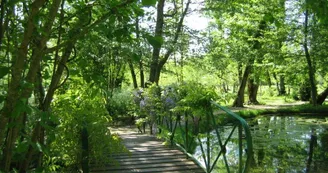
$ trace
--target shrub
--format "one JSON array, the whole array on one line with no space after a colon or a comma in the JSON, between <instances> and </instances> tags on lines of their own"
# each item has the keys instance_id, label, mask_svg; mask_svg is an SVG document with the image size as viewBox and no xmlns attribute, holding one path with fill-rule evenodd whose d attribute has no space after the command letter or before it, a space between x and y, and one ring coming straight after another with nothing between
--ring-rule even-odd
<instances>
[{"instance_id":1,"label":"shrub","mask_svg":"<svg viewBox=\"0 0 328 173\"><path fill-rule=\"evenodd\" d=\"M109 122L111 122L111 118L108 113L105 107L105 100L100 92L92 88L86 89L78 87L80 88L74 88L74 92L68 92L68 94L62 95L55 100L53 108L53 114L58 117L59 125L54 129L56 137L51 142L50 153L45 157L49 160L48 168L52 168L48 171L59 171L54 169L58 169L55 165L61 166L61 171L77 171L81 165L82 147L81 134L82 136L82 129L86 129L88 133L88 138L89 146L88 150L89 156L89 160L101 164L114 161L108 158L111 153L125 151L120 139L115 135L111 134L108 128Z\"/></svg>"},{"instance_id":2,"label":"shrub","mask_svg":"<svg viewBox=\"0 0 328 173\"><path fill-rule=\"evenodd\" d=\"M116 121L121 121L126 123L130 123L132 122L128 122L133 118L133 113L135 110L135 102L134 104L132 93L129 91L115 90L112 95L112 96L107 98L107 102L106 107L108 111L108 112L115 122Z\"/></svg>"}]
</instances>

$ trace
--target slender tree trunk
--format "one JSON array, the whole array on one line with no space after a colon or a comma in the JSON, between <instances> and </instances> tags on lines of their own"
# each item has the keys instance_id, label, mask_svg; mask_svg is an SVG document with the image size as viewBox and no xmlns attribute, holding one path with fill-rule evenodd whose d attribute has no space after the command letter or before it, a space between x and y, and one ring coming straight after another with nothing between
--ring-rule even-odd
<instances>
[{"instance_id":1,"label":"slender tree trunk","mask_svg":"<svg viewBox=\"0 0 328 173\"><path fill-rule=\"evenodd\" d=\"M235 107L243 107L244 101L244 92L245 90L248 77L251 71L251 65L246 65L246 66L243 76L241 83L238 90L237 97L234 101L232 106Z\"/></svg>"},{"instance_id":2,"label":"slender tree trunk","mask_svg":"<svg viewBox=\"0 0 328 173\"><path fill-rule=\"evenodd\" d=\"M36 83L35 82L35 78L40 65L41 59L44 53L43 51L46 45L46 43L49 39L50 32L60 4L61 0L55 0L52 4L49 12L48 15L47 21L45 23L44 28L42 28L44 32L41 37L36 46L38 46L33 49L33 53L30 61L30 65L26 78L27 83L32 84ZM17 118L11 118L15 122L17 122L17 126L16 126L9 128L10 140L7 139L6 144L4 147L4 156L3 160L4 166L4 171L9 171L10 166L11 162L12 154L14 146L14 142L15 142L18 136L18 131L23 128L23 119L24 117L20 112L18 116ZM22 89L20 97L18 98L27 99L30 97L31 93L34 89L31 85ZM26 99L26 104L28 104L27 101Z\"/></svg>"},{"instance_id":3,"label":"slender tree trunk","mask_svg":"<svg viewBox=\"0 0 328 173\"><path fill-rule=\"evenodd\" d=\"M19 99L19 92L18 92L20 87L22 75L23 70L26 63L27 59L28 46L32 38L31 37L35 27L34 23L34 19L37 14L39 13L40 9L44 4L46 0L35 0L31 6L31 11L30 15L26 18L27 23L25 28L24 33L23 39L17 51L17 53L13 60L13 65L11 68L12 76L11 80L9 84L8 93L3 107L0 113L0 148L3 144L4 135L6 131L6 127L8 123L9 117L13 111ZM5 167L5 164L3 163L3 167Z\"/></svg>"},{"instance_id":4,"label":"slender tree trunk","mask_svg":"<svg viewBox=\"0 0 328 173\"><path fill-rule=\"evenodd\" d=\"M246 65L242 80L240 86L238 90L237 96L233 103L232 107L243 107L244 101L244 93L246 85L246 83L250 74L252 70L252 67L254 63L255 59L254 57L251 57ZM261 21L259 25L259 27L255 35L254 34L254 38L258 38L262 37L263 33L262 32L265 28L266 27L266 23L265 21ZM259 49L261 48L261 44L259 41L255 41L253 45L253 49Z\"/></svg>"},{"instance_id":5,"label":"slender tree trunk","mask_svg":"<svg viewBox=\"0 0 328 173\"><path fill-rule=\"evenodd\" d=\"M285 95L286 93L285 83L285 79L284 75L281 75L279 76L280 82L279 81L280 85L279 95Z\"/></svg>"},{"instance_id":6,"label":"slender tree trunk","mask_svg":"<svg viewBox=\"0 0 328 173\"><path fill-rule=\"evenodd\" d=\"M269 88L271 88L272 84L272 83L269 70L266 71L267 79L267 80Z\"/></svg>"},{"instance_id":7,"label":"slender tree trunk","mask_svg":"<svg viewBox=\"0 0 328 173\"><path fill-rule=\"evenodd\" d=\"M318 105L322 105L326 98L327 98L328 94L328 86L323 92L318 95L317 99L317 103Z\"/></svg>"},{"instance_id":8,"label":"slender tree trunk","mask_svg":"<svg viewBox=\"0 0 328 173\"><path fill-rule=\"evenodd\" d=\"M163 67L174 50L174 46L175 46L177 42L181 32L182 32L183 22L189 8L189 6L191 2L191 0L188 0L184 9L183 13L182 13L178 23L177 26L173 41L171 44L170 48L168 49L163 58L159 61L156 73L156 83L158 84L160 77L160 73Z\"/></svg>"},{"instance_id":9,"label":"slender tree trunk","mask_svg":"<svg viewBox=\"0 0 328 173\"><path fill-rule=\"evenodd\" d=\"M4 38L5 28L6 27L5 24L4 20L5 18L5 14L6 0L1 0L0 7L0 51L1 51L3 36Z\"/></svg>"},{"instance_id":10,"label":"slender tree trunk","mask_svg":"<svg viewBox=\"0 0 328 173\"><path fill-rule=\"evenodd\" d=\"M132 63L130 59L128 62L128 64L130 69L131 75L133 81L133 85L136 90L138 87L137 81L136 74L134 70L133 64Z\"/></svg>"},{"instance_id":11,"label":"slender tree trunk","mask_svg":"<svg viewBox=\"0 0 328 173\"><path fill-rule=\"evenodd\" d=\"M143 88L145 88L144 71L142 61L139 62L140 76L140 86Z\"/></svg>"},{"instance_id":12,"label":"slender tree trunk","mask_svg":"<svg viewBox=\"0 0 328 173\"><path fill-rule=\"evenodd\" d=\"M187 14L191 0L187 0L186 6L180 17L174 36L173 40L169 48L162 59L159 59L160 48L156 47L153 48L153 56L151 66L149 81L158 84L160 78L160 74L163 67L172 53L174 52L175 46L177 42L181 32L182 32L183 24L184 19ZM157 12L157 19L155 32L155 36L159 36L161 37L163 32L164 18L163 10L164 6L164 0L160 0L158 1Z\"/></svg>"},{"instance_id":13,"label":"slender tree trunk","mask_svg":"<svg viewBox=\"0 0 328 173\"><path fill-rule=\"evenodd\" d=\"M5 145L3 149L2 170L6 172L10 169L12 155L14 147L14 143L18 137L18 133L22 127L23 122L23 116L24 112L17 112L18 116L10 118L10 122L15 123L15 126L8 128L8 139L7 137ZM44 30L46 34L45 33L39 41L38 48L34 50L30 61L30 65L26 80L30 84L34 84L34 80L36 73L37 65L40 61L46 41L48 40L48 29L50 30L52 25L53 19L49 19L46 23ZM5 116L9 115L13 112L17 103L19 103L19 98L24 99L30 98L29 97L33 89L30 85L22 88L21 92L11 91L11 89L19 87L19 84L12 84L9 89L8 96L9 98L11 92L15 92L20 94L14 94L14 100L14 104L10 103L8 105L8 97L5 103L4 110ZM23 71L24 66L24 62L15 62L17 68L13 68L17 72L13 72L13 78L16 77L15 81L20 81L21 77L15 75L20 75ZM35 1L32 5L32 11L31 16L35 16L38 13L39 9L44 2L45 1ZM27 59L27 45L30 43L24 43L25 38L20 46L23 47L23 51L18 51L19 55L22 55L22 57L16 57L16 60L23 58L23 59ZM29 31L24 33L24 38L29 35L29 32L33 32L34 27L33 21L32 23L33 18L29 18L29 24L33 25L33 26L28 26L26 31ZM28 101L26 100L26 105ZM50 15L53 13L49 13ZM13 81L10 82L13 83Z\"/></svg>"},{"instance_id":14,"label":"slender tree trunk","mask_svg":"<svg viewBox=\"0 0 328 173\"><path fill-rule=\"evenodd\" d=\"M242 67L242 63L240 62L238 62L238 77L239 85L241 85L243 78Z\"/></svg>"},{"instance_id":15,"label":"slender tree trunk","mask_svg":"<svg viewBox=\"0 0 328 173\"><path fill-rule=\"evenodd\" d=\"M160 54L161 46L154 46L153 49L152 59L150 67L149 81L153 83L156 82L157 84L158 80L156 80L157 75L159 58ZM164 18L164 8L165 0L159 0L157 4L157 15L155 32L155 36L158 37L162 37L163 32Z\"/></svg>"},{"instance_id":16,"label":"slender tree trunk","mask_svg":"<svg viewBox=\"0 0 328 173\"><path fill-rule=\"evenodd\" d=\"M35 18L40 11L41 7L45 6L45 0L35 0L31 6L24 33L23 41L18 49L17 54L14 60L14 63L11 69L12 73L12 79L9 86L7 98L6 100L0 116L0 145L2 148L4 129L6 130L8 122L14 124L21 123L22 116L8 118L10 114L11 116L13 112L17 111L15 107L22 99L29 98L34 88L33 86L22 87L19 91L20 85L24 71L25 63L29 62L29 68L27 76L25 79L29 85L35 84L35 78L41 58L44 54L45 46L51 32L51 28L57 13L61 0L57 0L51 1L51 7L46 17L46 21L43 26L41 34L39 39L31 36L35 29ZM48 111L50 106L51 101L55 91L59 87L58 84L63 71L66 67L65 65L76 41L79 37L75 35L82 36L95 26L100 23L106 20L116 10L112 10L108 15L103 16L93 23L82 28L78 27L81 32L77 34L67 34L74 36L69 41L56 47L51 49L51 51L61 48L65 44L65 50L62 56L61 61L64 63L59 63L55 74L52 79L50 86L44 101L42 109ZM5 172L9 172L13 147L16 140L18 127L9 127L7 133L6 144L3 148L3 155L0 170ZM37 139L42 145L44 141L44 130L39 122L35 127L36 141ZM35 47L30 46L34 49L30 61L26 61L27 57L28 47L32 39L36 42ZM121 7L132 2L132 0L128 0L116 7ZM73 33L76 33L75 28ZM29 165L28 160L26 165Z\"/></svg>"},{"instance_id":17,"label":"slender tree trunk","mask_svg":"<svg viewBox=\"0 0 328 173\"><path fill-rule=\"evenodd\" d=\"M309 14L308 9L306 9L305 14L304 31L304 41L303 45L305 53L305 55L308 67L308 73L310 81L311 89L311 101L314 106L318 105L317 104L317 90L315 76L315 70L312 64L312 62L310 54L308 48L308 38L307 40L308 34L308 22ZM306 0L306 5L308 5L307 2Z\"/></svg>"},{"instance_id":18,"label":"slender tree trunk","mask_svg":"<svg viewBox=\"0 0 328 173\"><path fill-rule=\"evenodd\" d=\"M249 77L248 84L249 104L254 104L256 105L260 103L257 100L257 94L259 87L259 85L253 80L255 79L251 77L250 79Z\"/></svg>"},{"instance_id":19,"label":"slender tree trunk","mask_svg":"<svg viewBox=\"0 0 328 173\"><path fill-rule=\"evenodd\" d=\"M142 57L142 52L140 51L138 51L140 57L139 64L140 81L140 86L143 88L145 88L144 73ZM139 43L140 36L139 21L139 17L136 17L135 28L136 26L136 37L138 40L138 45L137 45L140 49L140 41Z\"/></svg>"},{"instance_id":20,"label":"slender tree trunk","mask_svg":"<svg viewBox=\"0 0 328 173\"><path fill-rule=\"evenodd\" d=\"M60 80L66 65L65 65L70 56L74 46L74 43L70 43L66 48L63 54L62 58L57 67L57 69L55 73L52 77L51 83L48 90L44 100L42 104L42 106L41 110L44 112L49 112L50 104L53 97L56 89L58 88ZM34 143L39 142L43 145L44 136L41 134L45 134L44 129L41 125L39 120L35 126L32 135L32 142ZM20 168L20 172L26 172L31 161L32 161L32 157L35 151L35 149L30 145L26 156L24 161L21 165ZM39 157L41 157L42 153L38 153Z\"/></svg>"},{"instance_id":21,"label":"slender tree trunk","mask_svg":"<svg viewBox=\"0 0 328 173\"><path fill-rule=\"evenodd\" d=\"M276 73L273 73L273 76L276 82L276 86L278 93L279 96L281 92L280 89L279 85L280 87L279 83Z\"/></svg>"}]
</instances>

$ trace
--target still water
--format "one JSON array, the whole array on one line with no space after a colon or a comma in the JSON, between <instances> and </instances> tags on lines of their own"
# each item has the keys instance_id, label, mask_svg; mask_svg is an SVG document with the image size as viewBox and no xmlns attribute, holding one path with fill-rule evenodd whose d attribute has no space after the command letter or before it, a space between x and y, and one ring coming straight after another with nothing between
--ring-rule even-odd
<instances>
[{"instance_id":1,"label":"still water","mask_svg":"<svg viewBox=\"0 0 328 173\"><path fill-rule=\"evenodd\" d=\"M248 123L250 127L252 135L254 152L254 166L250 172L277 173L300 173L304 172L319 173L328 173L328 117L319 117L311 118L304 116L261 116L255 119L249 119ZM238 135L236 130L226 146L226 154L230 172L237 172L238 164ZM217 146L218 141L215 137L215 131L212 132L211 149L211 157L213 162L220 148ZM227 172L222 156L217 163L213 172ZM222 139L226 139L230 133L232 128L230 125L219 129ZM199 145L195 150L194 157L204 164L201 154L201 149ZM201 140L205 144L205 137ZM242 143L246 143L244 139Z\"/></svg>"}]
</instances>

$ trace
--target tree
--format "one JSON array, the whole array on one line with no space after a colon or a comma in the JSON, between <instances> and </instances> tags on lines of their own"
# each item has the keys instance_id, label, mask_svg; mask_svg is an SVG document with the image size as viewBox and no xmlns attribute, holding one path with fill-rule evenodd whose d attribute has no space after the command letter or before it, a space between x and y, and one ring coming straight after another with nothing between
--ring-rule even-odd
<instances>
[{"instance_id":1,"label":"tree","mask_svg":"<svg viewBox=\"0 0 328 173\"><path fill-rule=\"evenodd\" d=\"M122 13L129 14L124 10L118 10L127 8L134 1L128 0L120 3L114 2L108 3L104 1L98 3L100 4L88 3L69 2L64 6L65 0L55 0L49 3L43 0L35 0L37 1L24 3L18 1L11 4L26 17L17 24L21 30L17 30L18 40L15 34L11 35L14 41L20 40L20 44L17 50L11 50L10 54L16 53L12 58L10 71L11 75L7 92L6 99L0 113L0 145L2 149L1 162L1 166L0 170L8 172L12 161L12 157L17 148L16 143L17 139L29 140L33 143L21 155L26 158L20 162L20 171L24 172L28 169L34 153L38 155L37 162L37 166L40 167L42 162L42 152L36 152L35 144L39 143L42 147L46 145L45 141L46 127L50 122L46 115L50 112L51 102L56 90L61 87L68 77L62 77L65 70L67 76L69 72L66 64L71 60L70 58L76 43L89 32L101 23L114 16L123 16ZM38 111L34 111L29 100L32 94L39 97ZM45 80L50 80L49 86L45 87L43 82L49 82ZM25 135L19 133L24 129L27 134ZM45 74L53 74L46 78ZM93 10L100 12L96 15ZM6 1L2 1L2 8ZM53 72L48 70L53 67ZM108 4L102 7L102 3ZM67 32L63 32L64 28ZM49 47L48 43L52 43ZM35 122L28 122L31 120Z\"/></svg>"},{"instance_id":2,"label":"tree","mask_svg":"<svg viewBox=\"0 0 328 173\"><path fill-rule=\"evenodd\" d=\"M150 82L158 84L160 78L160 74L163 67L171 55L175 50L175 46L179 38L180 34L182 30L183 24L184 19L187 14L191 0L189 0L184 4L182 0L181 2L181 6L179 7L178 6L176 1L173 2L175 7L174 12L173 14L164 14L164 12L165 0L159 0L157 4L157 14L155 30L154 36L148 36L148 40L151 45L152 45L153 49L151 62L149 76L149 80ZM176 25L175 31L173 37L166 39L168 40L165 55L161 58L160 59L160 55L162 47L164 40L163 29L165 22L165 18L168 17L173 17L177 15L178 8L181 8L182 8L182 12L180 15L178 23ZM182 5L185 5L184 9Z\"/></svg>"}]
</instances>

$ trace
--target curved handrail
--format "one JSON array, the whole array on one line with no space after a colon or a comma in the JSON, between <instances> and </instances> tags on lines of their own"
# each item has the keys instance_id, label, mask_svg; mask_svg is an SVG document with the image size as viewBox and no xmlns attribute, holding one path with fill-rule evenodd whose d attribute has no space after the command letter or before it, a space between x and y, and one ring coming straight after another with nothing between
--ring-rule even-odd
<instances>
[{"instance_id":1,"label":"curved handrail","mask_svg":"<svg viewBox=\"0 0 328 173\"><path fill-rule=\"evenodd\" d=\"M219 131L216 127L217 127L213 113L213 107L211 105L210 108L211 109L206 115L206 121L209 127L212 122L212 124L216 133L220 148L221 148L220 152L216 155L213 163L211 163L211 155L208 148L211 148L210 139L211 141L210 134L211 129L208 128L206 133L206 141L205 143L206 147L205 149L201 141L199 136L197 136L198 141L201 148L203 158L205 163L205 168L197 162L207 173L212 172L218 160L222 156L228 173L230 170L228 163L226 153L226 146L235 130L238 126L239 162L239 168L238 172L243 173L248 172L252 162L253 158L253 150L252 139L249 127L247 123L243 118L226 108L218 104L211 100L211 104L215 107L214 108L218 108L223 111L229 116L236 120L237 124L235 124L227 139L223 142ZM188 134L190 135L188 128L188 115L186 111L184 114L185 118L184 119L185 122L181 123L182 119L179 117L183 115L178 115L178 118L174 120L170 118L170 121L175 121L174 127L170 127L171 135L169 139L171 141L171 145L176 142L175 135L177 126L180 126L180 131L183 137L184 146L178 145L186 154L194 159L191 154L187 152L189 147L190 142L188 138ZM247 155L245 165L243 162L243 149L242 140L246 138L246 148L247 146L246 155ZM170 122L171 126L174 123ZM204 153L206 148L207 153Z\"/></svg>"},{"instance_id":2,"label":"curved handrail","mask_svg":"<svg viewBox=\"0 0 328 173\"><path fill-rule=\"evenodd\" d=\"M230 116L238 120L241 125L243 128L245 132L246 137L247 151L247 158L245 168L243 172L248 172L248 170L251 165L253 154L253 146L251 134L249 127L246 121L241 117L235 113L228 109L218 104L213 101L210 102L215 106L219 108L225 112Z\"/></svg>"}]
</instances>

